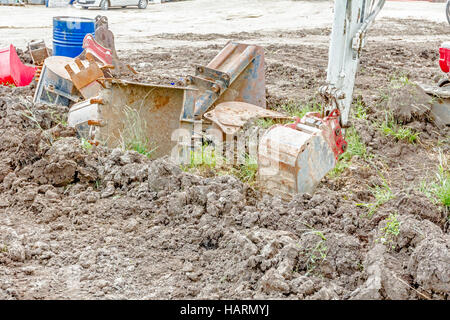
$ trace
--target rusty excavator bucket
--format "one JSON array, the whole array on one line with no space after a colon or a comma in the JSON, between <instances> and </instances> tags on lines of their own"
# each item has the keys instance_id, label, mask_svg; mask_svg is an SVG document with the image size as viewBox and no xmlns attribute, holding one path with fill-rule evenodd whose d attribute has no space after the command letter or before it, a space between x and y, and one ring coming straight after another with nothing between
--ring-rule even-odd
<instances>
[{"instance_id":1,"label":"rusty excavator bucket","mask_svg":"<svg viewBox=\"0 0 450 320\"><path fill-rule=\"evenodd\" d=\"M169 86L146 84L110 79L104 81L105 88L100 89L98 96L73 105L69 112L69 125L77 128L80 135L86 139L115 147L128 144L134 139L147 141L151 146L153 158L185 151L176 147L179 143L179 131L188 136L189 141L202 138L202 133L194 129L198 123L203 123L202 130L207 126L215 126L223 131L223 135L236 133L236 123L230 122L230 118L223 115L229 109L235 118L243 115L240 120L258 117L285 117L280 114L266 110L264 71L265 67L263 47L230 42L207 66L197 65L194 74L184 78L184 86ZM210 112L207 120L202 122L206 112Z\"/></svg>"},{"instance_id":2,"label":"rusty excavator bucket","mask_svg":"<svg viewBox=\"0 0 450 320\"><path fill-rule=\"evenodd\" d=\"M294 123L287 125L276 125L269 129L260 141L258 150L259 180L266 190L270 190L271 194L280 196L281 198L288 199L294 194L301 192L312 192L321 179L331 170L335 167L339 156L347 149L347 143L344 139L339 122L339 113L337 109L325 118L321 113L309 112L301 119L297 119Z\"/></svg>"},{"instance_id":3,"label":"rusty excavator bucket","mask_svg":"<svg viewBox=\"0 0 450 320\"><path fill-rule=\"evenodd\" d=\"M157 157L167 155L176 144L171 141L171 133L180 127L180 115L182 111L185 96L191 94L191 90L182 87L164 86L127 82L119 80L110 80L97 97L73 105L69 112L69 126L76 127L80 136L90 141L98 142L111 147L125 146L138 141L149 144L142 147L154 149L152 156Z\"/></svg>"}]
</instances>

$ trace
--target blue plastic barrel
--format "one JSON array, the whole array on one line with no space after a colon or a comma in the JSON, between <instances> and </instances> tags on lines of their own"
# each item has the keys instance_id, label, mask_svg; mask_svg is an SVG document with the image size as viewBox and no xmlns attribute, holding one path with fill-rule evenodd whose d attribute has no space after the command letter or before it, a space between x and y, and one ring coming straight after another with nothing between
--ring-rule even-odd
<instances>
[{"instance_id":1,"label":"blue plastic barrel","mask_svg":"<svg viewBox=\"0 0 450 320\"><path fill-rule=\"evenodd\" d=\"M82 46L83 40L86 34L90 33L94 35L95 31L95 19L80 17L59 16L53 18L53 56L58 56L77 57L83 50Z\"/></svg>"}]
</instances>

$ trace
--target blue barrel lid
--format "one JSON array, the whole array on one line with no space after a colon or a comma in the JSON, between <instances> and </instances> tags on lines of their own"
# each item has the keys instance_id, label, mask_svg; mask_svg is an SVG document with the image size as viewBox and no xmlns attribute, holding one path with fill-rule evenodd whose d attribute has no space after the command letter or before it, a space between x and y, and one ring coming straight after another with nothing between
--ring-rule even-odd
<instances>
[{"instance_id":1,"label":"blue barrel lid","mask_svg":"<svg viewBox=\"0 0 450 320\"><path fill-rule=\"evenodd\" d=\"M76 22L91 22L95 23L95 20L91 18L82 17L66 16L55 16L57 17L53 17L53 21Z\"/></svg>"}]
</instances>

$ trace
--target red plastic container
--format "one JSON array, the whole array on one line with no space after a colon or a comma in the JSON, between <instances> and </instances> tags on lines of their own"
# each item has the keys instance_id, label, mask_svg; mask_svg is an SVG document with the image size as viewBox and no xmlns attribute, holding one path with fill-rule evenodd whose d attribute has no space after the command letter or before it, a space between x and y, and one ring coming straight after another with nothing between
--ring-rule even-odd
<instances>
[{"instance_id":1,"label":"red plastic container","mask_svg":"<svg viewBox=\"0 0 450 320\"><path fill-rule=\"evenodd\" d=\"M450 43L446 42L448 43L443 43L439 50L440 55L439 64L442 71L446 73L449 73L450 69Z\"/></svg>"},{"instance_id":2,"label":"red plastic container","mask_svg":"<svg viewBox=\"0 0 450 320\"><path fill-rule=\"evenodd\" d=\"M8 48L0 49L0 84L8 86L9 85L22 86L26 86L30 84L34 77L37 68L33 67L24 65L20 59L13 45L11 45Z\"/></svg>"}]
</instances>

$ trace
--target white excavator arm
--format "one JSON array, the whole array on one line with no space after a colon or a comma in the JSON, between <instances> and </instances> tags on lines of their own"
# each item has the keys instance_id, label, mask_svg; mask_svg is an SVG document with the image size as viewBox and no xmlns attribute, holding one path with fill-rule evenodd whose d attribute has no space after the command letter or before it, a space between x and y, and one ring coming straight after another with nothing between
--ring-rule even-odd
<instances>
[{"instance_id":1,"label":"white excavator arm","mask_svg":"<svg viewBox=\"0 0 450 320\"><path fill-rule=\"evenodd\" d=\"M289 199L293 193L311 193L323 177L336 165L339 155L345 152L347 145L342 131L348 124L356 73L367 30L384 5L385 0L335 0L334 16L329 53L327 76L327 85L320 88L319 92L324 99L323 112L311 112L291 124L274 126L269 129L260 140L258 152L259 172L259 177L261 184L270 193Z\"/></svg>"},{"instance_id":2,"label":"white excavator arm","mask_svg":"<svg viewBox=\"0 0 450 320\"><path fill-rule=\"evenodd\" d=\"M340 112L341 117L340 122L343 127L347 126L351 105L356 73L358 68L360 55L365 42L367 31L377 15L385 4L385 0L336 0L334 10L334 18L329 51L327 75L327 85L318 90L330 103L324 106L329 112L337 108Z\"/></svg>"}]
</instances>

